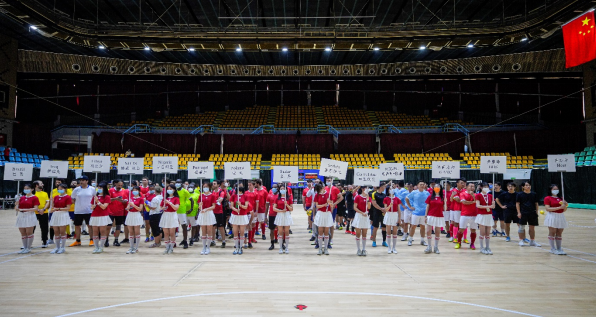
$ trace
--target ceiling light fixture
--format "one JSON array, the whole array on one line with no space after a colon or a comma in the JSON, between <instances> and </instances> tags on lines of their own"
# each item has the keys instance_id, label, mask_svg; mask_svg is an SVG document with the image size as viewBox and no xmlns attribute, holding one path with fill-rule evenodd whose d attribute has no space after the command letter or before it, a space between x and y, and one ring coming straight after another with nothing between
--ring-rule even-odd
<instances>
[{"instance_id":1,"label":"ceiling light fixture","mask_svg":"<svg viewBox=\"0 0 596 317\"><path fill-rule=\"evenodd\" d=\"M150 49L150 47L145 47L144 49L145 51L149 51Z\"/></svg>"},{"instance_id":2,"label":"ceiling light fixture","mask_svg":"<svg viewBox=\"0 0 596 317\"><path fill-rule=\"evenodd\" d=\"M377 47L374 47L373 49L374 51L378 51L381 49Z\"/></svg>"},{"instance_id":3,"label":"ceiling light fixture","mask_svg":"<svg viewBox=\"0 0 596 317\"><path fill-rule=\"evenodd\" d=\"M527 38L523 38L521 39L522 43L523 41L527 41L529 39Z\"/></svg>"},{"instance_id":4,"label":"ceiling light fixture","mask_svg":"<svg viewBox=\"0 0 596 317\"><path fill-rule=\"evenodd\" d=\"M326 52L330 52L331 50L332 49L328 47L326 48L325 49Z\"/></svg>"},{"instance_id":5,"label":"ceiling light fixture","mask_svg":"<svg viewBox=\"0 0 596 317\"><path fill-rule=\"evenodd\" d=\"M193 52L195 51L195 48L192 48L192 47L188 49L188 51Z\"/></svg>"},{"instance_id":6,"label":"ceiling light fixture","mask_svg":"<svg viewBox=\"0 0 596 317\"><path fill-rule=\"evenodd\" d=\"M105 49L105 46L101 45L97 48L101 49Z\"/></svg>"},{"instance_id":7,"label":"ceiling light fixture","mask_svg":"<svg viewBox=\"0 0 596 317\"><path fill-rule=\"evenodd\" d=\"M426 48L426 46L420 46L419 49L421 50L425 50Z\"/></svg>"},{"instance_id":8,"label":"ceiling light fixture","mask_svg":"<svg viewBox=\"0 0 596 317\"><path fill-rule=\"evenodd\" d=\"M468 48L472 48L475 46L472 44L468 44L467 46Z\"/></svg>"},{"instance_id":9,"label":"ceiling light fixture","mask_svg":"<svg viewBox=\"0 0 596 317\"><path fill-rule=\"evenodd\" d=\"M289 50L285 47L283 48L282 49L283 52L287 52Z\"/></svg>"},{"instance_id":10,"label":"ceiling light fixture","mask_svg":"<svg viewBox=\"0 0 596 317\"><path fill-rule=\"evenodd\" d=\"M238 47L240 48L236 48L236 52L241 52L242 50L242 48Z\"/></svg>"},{"instance_id":11,"label":"ceiling light fixture","mask_svg":"<svg viewBox=\"0 0 596 317\"><path fill-rule=\"evenodd\" d=\"M38 28L36 26L32 25L29 27L34 30L37 30Z\"/></svg>"}]
</instances>

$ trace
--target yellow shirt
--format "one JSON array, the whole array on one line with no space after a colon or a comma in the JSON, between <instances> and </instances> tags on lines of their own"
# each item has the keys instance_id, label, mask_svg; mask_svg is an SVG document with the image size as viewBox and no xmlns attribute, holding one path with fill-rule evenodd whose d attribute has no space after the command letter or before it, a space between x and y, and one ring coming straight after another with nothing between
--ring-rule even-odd
<instances>
[{"instance_id":1,"label":"yellow shirt","mask_svg":"<svg viewBox=\"0 0 596 317\"><path fill-rule=\"evenodd\" d=\"M54 188L51 195L52 199L52 201L55 196L59 195L57 191L57 188ZM71 188L67 188L66 193L68 196L72 196L72 190ZM73 202L70 207L69 212L74 212L74 202ZM40 202L41 204L41 201Z\"/></svg>"},{"instance_id":2,"label":"yellow shirt","mask_svg":"<svg viewBox=\"0 0 596 317\"><path fill-rule=\"evenodd\" d=\"M49 199L48 194L44 191L36 191L35 194L39 201L39 207L37 208L43 209L46 203ZM48 209L47 211L46 209L44 213L48 213ZM36 211L36 215L40 213Z\"/></svg>"}]
</instances>

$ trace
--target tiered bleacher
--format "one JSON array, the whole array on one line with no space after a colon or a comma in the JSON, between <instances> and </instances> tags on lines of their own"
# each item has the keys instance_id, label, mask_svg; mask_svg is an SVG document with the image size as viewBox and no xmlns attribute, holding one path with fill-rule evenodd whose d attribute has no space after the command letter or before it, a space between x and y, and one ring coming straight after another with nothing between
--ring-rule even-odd
<instances>
[{"instance_id":1,"label":"tiered bleacher","mask_svg":"<svg viewBox=\"0 0 596 317\"><path fill-rule=\"evenodd\" d=\"M251 169L260 169L261 167L262 154L211 154L208 161L214 162L214 169L224 169L224 163L229 162L247 162L247 161L251 163Z\"/></svg>"},{"instance_id":2,"label":"tiered bleacher","mask_svg":"<svg viewBox=\"0 0 596 317\"><path fill-rule=\"evenodd\" d=\"M396 163L403 163L405 168L410 169L432 169L432 161L453 161L453 160L448 153L416 153L412 154L406 153L399 153L394 155L394 159Z\"/></svg>"},{"instance_id":3,"label":"tiered bleacher","mask_svg":"<svg viewBox=\"0 0 596 317\"><path fill-rule=\"evenodd\" d=\"M200 158L200 154L161 154L155 153L153 154L145 154L144 159L144 163L145 169L152 169L153 157L155 156L159 157L164 156L178 156L178 161L179 169L186 170L189 162L197 162ZM112 159L112 160L114 164L114 159ZM116 162L117 165L117 159Z\"/></svg>"},{"instance_id":4,"label":"tiered bleacher","mask_svg":"<svg viewBox=\"0 0 596 317\"><path fill-rule=\"evenodd\" d=\"M595 146L591 146L590 147L586 147L583 151L574 153L575 158L576 166L596 166L596 148Z\"/></svg>"},{"instance_id":5,"label":"tiered bleacher","mask_svg":"<svg viewBox=\"0 0 596 317\"><path fill-rule=\"evenodd\" d=\"M279 106L276 110L275 124L273 125L277 128L313 128L317 126L316 114L314 106Z\"/></svg>"},{"instance_id":6,"label":"tiered bleacher","mask_svg":"<svg viewBox=\"0 0 596 317\"><path fill-rule=\"evenodd\" d=\"M507 168L514 169L519 168L523 168L525 169L533 167L534 161L533 156L512 156L508 153L459 153L462 160L473 169L477 169L480 168L480 156L507 156Z\"/></svg>"},{"instance_id":7,"label":"tiered bleacher","mask_svg":"<svg viewBox=\"0 0 596 317\"><path fill-rule=\"evenodd\" d=\"M324 117L325 124L328 125L339 128L352 127L372 127L372 124L367 114L364 110L356 110L340 107L336 105L332 106L322 106L322 110Z\"/></svg>"},{"instance_id":8,"label":"tiered bleacher","mask_svg":"<svg viewBox=\"0 0 596 317\"><path fill-rule=\"evenodd\" d=\"M375 115L381 125L392 125L398 127L409 127L432 126L439 126L443 125L447 123L458 123L464 125L468 125L473 123L465 123L460 120L451 120L447 118L432 119L425 115L413 116L405 114L398 113L394 113L383 111L376 111Z\"/></svg>"},{"instance_id":9,"label":"tiered bleacher","mask_svg":"<svg viewBox=\"0 0 596 317\"><path fill-rule=\"evenodd\" d=\"M110 156L111 162L111 168L116 169L118 161L118 158L125 157L125 154L121 153L79 153L79 155L73 156L68 157L69 165L69 169L82 169L84 166L84 161L85 157L90 156ZM178 156L178 164L180 169L187 169L187 162L195 161L199 161L200 154L156 154L145 154L144 161L144 169L153 169L152 162L154 156Z\"/></svg>"},{"instance_id":10,"label":"tiered bleacher","mask_svg":"<svg viewBox=\"0 0 596 317\"><path fill-rule=\"evenodd\" d=\"M262 125L266 125L268 117L269 111L269 106L254 106L243 110L230 110L226 112L222 120L221 127L226 128L257 128Z\"/></svg>"},{"instance_id":11,"label":"tiered bleacher","mask_svg":"<svg viewBox=\"0 0 596 317\"><path fill-rule=\"evenodd\" d=\"M320 154L273 154L271 164L271 166L297 166L301 169L319 169L321 159Z\"/></svg>"},{"instance_id":12,"label":"tiered bleacher","mask_svg":"<svg viewBox=\"0 0 596 317\"><path fill-rule=\"evenodd\" d=\"M217 116L217 112L207 112L203 114L186 114L182 116L170 116L166 117L163 121L155 126L162 127L197 127L203 125L213 125Z\"/></svg>"},{"instance_id":13,"label":"tiered bleacher","mask_svg":"<svg viewBox=\"0 0 596 317\"><path fill-rule=\"evenodd\" d=\"M34 164L35 167L40 167L42 160L49 160L48 156L34 154L24 153L19 153L17 149L13 148L11 150L8 161L5 160L4 153L5 147L1 145L0 150L0 166L3 166L6 162L13 163L25 163Z\"/></svg>"},{"instance_id":14,"label":"tiered bleacher","mask_svg":"<svg viewBox=\"0 0 596 317\"><path fill-rule=\"evenodd\" d=\"M378 168L379 164L386 163L386 161L383 154L331 154L331 159L341 161L348 162L348 169L359 168Z\"/></svg>"}]
</instances>

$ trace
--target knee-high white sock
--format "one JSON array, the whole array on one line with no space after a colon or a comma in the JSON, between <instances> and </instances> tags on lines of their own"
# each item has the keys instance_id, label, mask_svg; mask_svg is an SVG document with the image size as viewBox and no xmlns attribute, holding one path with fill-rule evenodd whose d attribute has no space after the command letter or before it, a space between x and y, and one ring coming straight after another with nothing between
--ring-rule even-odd
<instances>
[{"instance_id":1,"label":"knee-high white sock","mask_svg":"<svg viewBox=\"0 0 596 317\"><path fill-rule=\"evenodd\" d=\"M30 235L28 238L27 248L30 249L31 249L34 238L34 235Z\"/></svg>"},{"instance_id":2,"label":"knee-high white sock","mask_svg":"<svg viewBox=\"0 0 596 317\"><path fill-rule=\"evenodd\" d=\"M202 246L203 244L203 249L205 249L207 244L207 237L205 236L201 236Z\"/></svg>"},{"instance_id":3,"label":"knee-high white sock","mask_svg":"<svg viewBox=\"0 0 596 317\"><path fill-rule=\"evenodd\" d=\"M362 246L362 250L363 252L366 248L366 243L367 239L364 235L361 239Z\"/></svg>"},{"instance_id":4,"label":"knee-high white sock","mask_svg":"<svg viewBox=\"0 0 596 317\"><path fill-rule=\"evenodd\" d=\"M282 235L278 234L277 238L279 241L279 246L280 250L283 250L283 244Z\"/></svg>"},{"instance_id":5,"label":"knee-high white sock","mask_svg":"<svg viewBox=\"0 0 596 317\"><path fill-rule=\"evenodd\" d=\"M551 247L551 249L555 249L555 238L551 236L548 236L549 244Z\"/></svg>"},{"instance_id":6,"label":"knee-high white sock","mask_svg":"<svg viewBox=\"0 0 596 317\"><path fill-rule=\"evenodd\" d=\"M435 247L438 247L439 242L440 238L439 237L435 237Z\"/></svg>"},{"instance_id":7,"label":"knee-high white sock","mask_svg":"<svg viewBox=\"0 0 596 317\"><path fill-rule=\"evenodd\" d=\"M135 242L135 246L134 244L135 249L138 249L141 238L141 235L140 234L136 236L135 239L136 239Z\"/></svg>"},{"instance_id":8,"label":"knee-high white sock","mask_svg":"<svg viewBox=\"0 0 596 317\"><path fill-rule=\"evenodd\" d=\"M100 244L99 236L93 236L93 240L95 248L95 249L99 249L99 242Z\"/></svg>"},{"instance_id":9,"label":"knee-high white sock","mask_svg":"<svg viewBox=\"0 0 596 317\"><path fill-rule=\"evenodd\" d=\"M356 239L355 237L357 247L359 252L361 251L360 240L357 236Z\"/></svg>"},{"instance_id":10,"label":"knee-high white sock","mask_svg":"<svg viewBox=\"0 0 596 317\"><path fill-rule=\"evenodd\" d=\"M329 236L325 236L324 234L323 239L323 244L325 248L325 251L328 247L329 243Z\"/></svg>"},{"instance_id":11,"label":"knee-high white sock","mask_svg":"<svg viewBox=\"0 0 596 317\"><path fill-rule=\"evenodd\" d=\"M427 236L428 247L429 246L433 245L432 244L432 236L428 235L430 236Z\"/></svg>"},{"instance_id":12,"label":"knee-high white sock","mask_svg":"<svg viewBox=\"0 0 596 317\"><path fill-rule=\"evenodd\" d=\"M286 248L288 248L289 244L290 236L286 236L285 238L286 244Z\"/></svg>"},{"instance_id":13,"label":"knee-high white sock","mask_svg":"<svg viewBox=\"0 0 596 317\"><path fill-rule=\"evenodd\" d=\"M99 241L99 249L103 251L106 239L107 238L102 236Z\"/></svg>"},{"instance_id":14,"label":"knee-high white sock","mask_svg":"<svg viewBox=\"0 0 596 317\"><path fill-rule=\"evenodd\" d=\"M490 236L485 236L486 248L488 249L490 245Z\"/></svg>"},{"instance_id":15,"label":"knee-high white sock","mask_svg":"<svg viewBox=\"0 0 596 317\"><path fill-rule=\"evenodd\" d=\"M29 236L22 236L22 244L24 249L27 249L28 247L28 242Z\"/></svg>"},{"instance_id":16,"label":"knee-high white sock","mask_svg":"<svg viewBox=\"0 0 596 317\"><path fill-rule=\"evenodd\" d=\"M562 246L561 248L562 242L562 237L557 236L555 239L557 250L562 250Z\"/></svg>"},{"instance_id":17,"label":"knee-high white sock","mask_svg":"<svg viewBox=\"0 0 596 317\"><path fill-rule=\"evenodd\" d=\"M67 235L62 235L61 238L61 248L64 248L66 243L67 237Z\"/></svg>"},{"instance_id":18,"label":"knee-high white sock","mask_svg":"<svg viewBox=\"0 0 596 317\"><path fill-rule=\"evenodd\" d=\"M397 243L398 237L397 235L393 235L392 238L393 244L393 248L391 249L395 250Z\"/></svg>"},{"instance_id":19,"label":"knee-high white sock","mask_svg":"<svg viewBox=\"0 0 596 317\"><path fill-rule=\"evenodd\" d=\"M481 249L484 249L484 244L485 236L481 235L480 234L479 239Z\"/></svg>"},{"instance_id":20,"label":"knee-high white sock","mask_svg":"<svg viewBox=\"0 0 596 317\"><path fill-rule=\"evenodd\" d=\"M129 238L129 241L130 249L133 249L134 247L135 241L134 243L135 239L134 241L134 236L131 235L127 238Z\"/></svg>"},{"instance_id":21,"label":"knee-high white sock","mask_svg":"<svg viewBox=\"0 0 596 317\"><path fill-rule=\"evenodd\" d=\"M321 235L319 235L318 238L319 248L324 248L323 240L323 236Z\"/></svg>"}]
</instances>

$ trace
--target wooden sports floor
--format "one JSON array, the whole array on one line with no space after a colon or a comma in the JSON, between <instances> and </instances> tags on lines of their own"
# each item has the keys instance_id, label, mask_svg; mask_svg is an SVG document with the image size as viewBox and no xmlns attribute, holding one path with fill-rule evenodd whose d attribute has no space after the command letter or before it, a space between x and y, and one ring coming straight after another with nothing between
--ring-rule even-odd
<instances>
[{"instance_id":1,"label":"wooden sports floor","mask_svg":"<svg viewBox=\"0 0 596 317\"><path fill-rule=\"evenodd\" d=\"M538 227L537 237L543 248L519 247L515 241L507 243L501 237L491 239L492 257L470 250L468 244L458 251L444 237L440 242L441 255L424 254L418 239L411 248L404 242L398 242L398 254L387 254L386 248L367 246L368 257L357 257L354 236L336 232L330 256L318 256L308 240L306 215L301 208L296 208L289 254L278 255L278 249L269 252L269 241L259 241L252 250L246 250L243 255L232 255L233 248L213 248L209 256L199 256L201 244L186 250L177 247L173 255L162 256L163 249L149 249L142 241L139 254L126 255L127 246L105 248L105 253L95 255L89 246L67 248L63 255L49 255L50 248L41 249L38 229L32 253L24 255L16 254L21 244L13 210L0 211L0 316L188 316L490 316L596 316L596 211L570 209L566 214L571 226L564 232L563 245L568 256L551 255L548 250L547 227ZM83 236L83 242L87 244L88 236ZM296 305L306 306L302 311Z\"/></svg>"}]
</instances>

